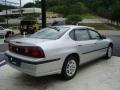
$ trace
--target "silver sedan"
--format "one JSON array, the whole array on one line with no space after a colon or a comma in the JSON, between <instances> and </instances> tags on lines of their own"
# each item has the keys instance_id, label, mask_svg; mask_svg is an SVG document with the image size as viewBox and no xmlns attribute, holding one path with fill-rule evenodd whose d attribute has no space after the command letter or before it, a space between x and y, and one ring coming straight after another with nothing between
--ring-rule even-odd
<instances>
[{"instance_id":1,"label":"silver sedan","mask_svg":"<svg viewBox=\"0 0 120 90\"><path fill-rule=\"evenodd\" d=\"M12 40L9 43L9 49L5 54L7 63L12 67L20 71L30 75L33 76L41 76L53 74L61 74L61 75L63 78L68 80L73 78L76 74L77 70L79 66L80 65L96 59L101 57L105 57L107 59L111 58L112 56L113 45L112 40L106 38L105 36L101 35L93 28L85 26L73 26L67 25L69 26L58 26L48 27L41 30L30 36L30 37Z\"/></svg>"}]
</instances>

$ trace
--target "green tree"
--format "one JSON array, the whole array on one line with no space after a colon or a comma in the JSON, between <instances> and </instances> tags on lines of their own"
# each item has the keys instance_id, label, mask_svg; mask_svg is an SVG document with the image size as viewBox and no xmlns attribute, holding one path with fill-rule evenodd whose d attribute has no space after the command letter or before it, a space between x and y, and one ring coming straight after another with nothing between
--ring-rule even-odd
<instances>
[{"instance_id":1,"label":"green tree","mask_svg":"<svg viewBox=\"0 0 120 90\"><path fill-rule=\"evenodd\" d=\"M66 1L65 3L66 0L47 0L46 4L47 2L47 9L48 9L55 6L67 5Z\"/></svg>"},{"instance_id":2,"label":"green tree","mask_svg":"<svg viewBox=\"0 0 120 90\"><path fill-rule=\"evenodd\" d=\"M120 19L120 0L81 0L81 2L83 2L86 6L90 8L92 12L94 12L96 14L109 19L118 23L119 25Z\"/></svg>"},{"instance_id":3,"label":"green tree","mask_svg":"<svg viewBox=\"0 0 120 90\"><path fill-rule=\"evenodd\" d=\"M78 2L70 6L70 13L68 14L82 14L88 12L88 8L82 3L80 2Z\"/></svg>"},{"instance_id":4,"label":"green tree","mask_svg":"<svg viewBox=\"0 0 120 90\"><path fill-rule=\"evenodd\" d=\"M35 4L30 2L26 4L22 7L25 8L35 7Z\"/></svg>"},{"instance_id":5,"label":"green tree","mask_svg":"<svg viewBox=\"0 0 120 90\"><path fill-rule=\"evenodd\" d=\"M69 14L69 10L68 6L64 5L60 5L62 6L55 6L50 8L49 11L50 11L63 14L63 16L67 16Z\"/></svg>"},{"instance_id":6,"label":"green tree","mask_svg":"<svg viewBox=\"0 0 120 90\"><path fill-rule=\"evenodd\" d=\"M111 19L116 22L117 22L117 25L119 25L120 21L120 7L119 6L115 6L113 9L112 16L111 14Z\"/></svg>"},{"instance_id":7,"label":"green tree","mask_svg":"<svg viewBox=\"0 0 120 90\"><path fill-rule=\"evenodd\" d=\"M72 15L68 15L66 18L66 22L67 24L71 24L75 25L76 24L83 19L79 16L81 15L74 14Z\"/></svg>"},{"instance_id":8,"label":"green tree","mask_svg":"<svg viewBox=\"0 0 120 90\"><path fill-rule=\"evenodd\" d=\"M7 6L0 4L0 11L7 9L5 8L10 9L14 9L18 7L7 5Z\"/></svg>"},{"instance_id":9,"label":"green tree","mask_svg":"<svg viewBox=\"0 0 120 90\"><path fill-rule=\"evenodd\" d=\"M41 1L37 0L35 2L35 7L40 8L41 6Z\"/></svg>"},{"instance_id":10,"label":"green tree","mask_svg":"<svg viewBox=\"0 0 120 90\"><path fill-rule=\"evenodd\" d=\"M120 10L120 0L46 0L47 7L46 5L46 7L48 11L51 11L63 14L63 16L67 17L67 16L75 14L79 14L80 15L82 14L91 12L92 13L103 17L106 18L113 20L114 20L114 21L119 23L120 22L119 17L120 19L119 15L120 17L119 11L120 13L119 8ZM35 7L39 7L41 6L41 2L38 0L36 0L35 4ZM24 6L25 7L32 7L34 6L33 4L29 4L29 3Z\"/></svg>"},{"instance_id":11,"label":"green tree","mask_svg":"<svg viewBox=\"0 0 120 90\"><path fill-rule=\"evenodd\" d=\"M21 19L24 20L28 21L32 20L36 21L37 19L33 16L25 16Z\"/></svg>"},{"instance_id":12,"label":"green tree","mask_svg":"<svg viewBox=\"0 0 120 90\"><path fill-rule=\"evenodd\" d=\"M87 13L89 11L88 8L84 4L80 2L76 2L77 3L71 4L69 3L69 4L64 4L62 5L62 2L61 5L55 5L55 6L51 7L48 9L49 11L57 12L57 13L60 13L63 14L63 16L65 16L66 17L67 15L70 15L70 14L83 14L83 13ZM65 0L66 1L66 0ZM66 3L66 2L65 3Z\"/></svg>"},{"instance_id":13,"label":"green tree","mask_svg":"<svg viewBox=\"0 0 120 90\"><path fill-rule=\"evenodd\" d=\"M0 22L5 22L5 18L4 17L0 17Z\"/></svg>"}]
</instances>

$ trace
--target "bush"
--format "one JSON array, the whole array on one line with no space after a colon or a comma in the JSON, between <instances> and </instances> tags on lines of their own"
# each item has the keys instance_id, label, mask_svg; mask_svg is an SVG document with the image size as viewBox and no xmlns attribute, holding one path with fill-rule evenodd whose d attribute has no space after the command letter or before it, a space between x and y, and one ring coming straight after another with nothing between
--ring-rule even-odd
<instances>
[{"instance_id":1,"label":"bush","mask_svg":"<svg viewBox=\"0 0 120 90\"><path fill-rule=\"evenodd\" d=\"M38 20L33 16L24 16L23 18L22 16L22 20L30 21L31 20L36 20L34 21Z\"/></svg>"},{"instance_id":2,"label":"bush","mask_svg":"<svg viewBox=\"0 0 120 90\"><path fill-rule=\"evenodd\" d=\"M81 17L80 15L68 15L66 18L66 22L67 24L71 24L75 25L76 24L83 19Z\"/></svg>"}]
</instances>

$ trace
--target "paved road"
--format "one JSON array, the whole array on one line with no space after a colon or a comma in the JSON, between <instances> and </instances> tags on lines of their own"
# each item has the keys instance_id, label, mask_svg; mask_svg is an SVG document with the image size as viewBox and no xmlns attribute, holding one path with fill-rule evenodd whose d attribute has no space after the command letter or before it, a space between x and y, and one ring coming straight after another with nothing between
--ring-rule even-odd
<instances>
[{"instance_id":1,"label":"paved road","mask_svg":"<svg viewBox=\"0 0 120 90\"><path fill-rule=\"evenodd\" d=\"M114 43L114 47L113 54L115 56L119 56L120 58L120 36L107 36L112 39ZM0 53L1 51L0 56L0 63L3 59L4 61L4 53L3 52L7 50L7 45L1 44L0 47ZM1 65L0 64L0 66L1 66Z\"/></svg>"},{"instance_id":2,"label":"paved road","mask_svg":"<svg viewBox=\"0 0 120 90\"><path fill-rule=\"evenodd\" d=\"M115 56L119 56L120 58L120 36L110 36L108 37L112 39L114 43L114 47L113 54Z\"/></svg>"}]
</instances>

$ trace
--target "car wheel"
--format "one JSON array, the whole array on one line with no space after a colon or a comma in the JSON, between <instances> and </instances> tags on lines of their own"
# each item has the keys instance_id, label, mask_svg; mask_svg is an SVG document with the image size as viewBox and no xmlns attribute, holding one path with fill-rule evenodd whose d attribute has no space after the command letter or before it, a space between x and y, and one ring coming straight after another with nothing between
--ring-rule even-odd
<instances>
[{"instance_id":1,"label":"car wheel","mask_svg":"<svg viewBox=\"0 0 120 90\"><path fill-rule=\"evenodd\" d=\"M71 56L67 58L64 63L63 66L61 75L63 79L68 80L72 79L76 74L78 67L78 61L76 57Z\"/></svg>"},{"instance_id":2,"label":"car wheel","mask_svg":"<svg viewBox=\"0 0 120 90\"><path fill-rule=\"evenodd\" d=\"M20 34L23 35L23 31L20 31Z\"/></svg>"},{"instance_id":3,"label":"car wheel","mask_svg":"<svg viewBox=\"0 0 120 90\"><path fill-rule=\"evenodd\" d=\"M107 52L105 57L106 59L110 59L112 57L113 49L110 45L107 49Z\"/></svg>"},{"instance_id":4,"label":"car wheel","mask_svg":"<svg viewBox=\"0 0 120 90\"><path fill-rule=\"evenodd\" d=\"M7 38L15 34L12 32L7 32L7 35L6 33L5 38Z\"/></svg>"}]
</instances>

